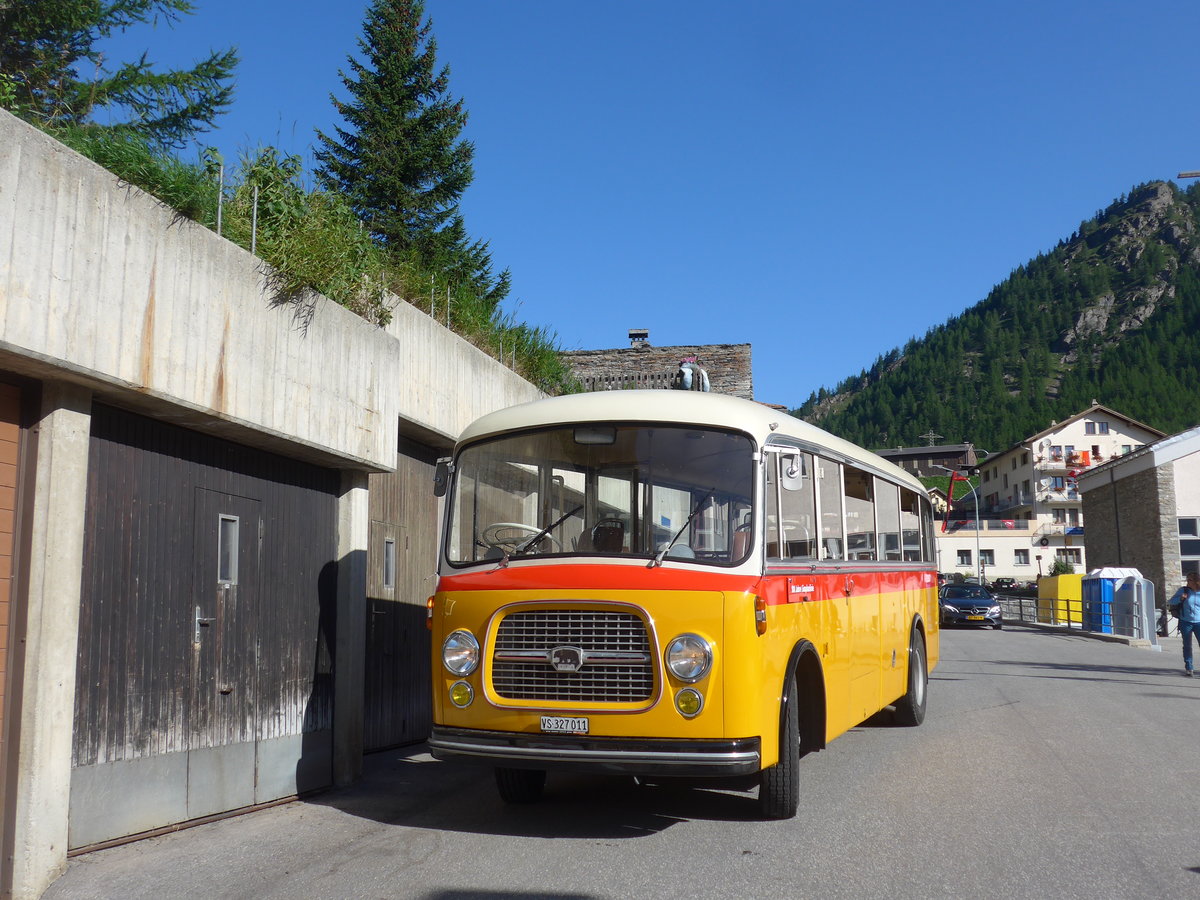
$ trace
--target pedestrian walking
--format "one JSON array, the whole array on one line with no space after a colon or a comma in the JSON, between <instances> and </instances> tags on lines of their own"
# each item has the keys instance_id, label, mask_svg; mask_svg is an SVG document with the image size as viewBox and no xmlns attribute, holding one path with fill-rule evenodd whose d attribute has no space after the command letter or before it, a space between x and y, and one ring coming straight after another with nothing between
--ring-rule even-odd
<instances>
[{"instance_id":1,"label":"pedestrian walking","mask_svg":"<svg viewBox=\"0 0 1200 900\"><path fill-rule=\"evenodd\" d=\"M1194 673L1192 639L1193 634L1200 645L1200 572L1189 572L1186 577L1186 584L1175 592L1168 602L1168 606L1178 618L1183 647L1183 657L1186 676L1193 677Z\"/></svg>"}]
</instances>

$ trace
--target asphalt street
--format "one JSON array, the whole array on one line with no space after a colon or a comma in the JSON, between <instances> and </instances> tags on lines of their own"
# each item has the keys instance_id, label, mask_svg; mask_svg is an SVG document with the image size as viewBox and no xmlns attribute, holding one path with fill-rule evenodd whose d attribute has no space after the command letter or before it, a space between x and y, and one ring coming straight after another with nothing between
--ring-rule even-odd
<instances>
[{"instance_id":1,"label":"asphalt street","mask_svg":"<svg viewBox=\"0 0 1200 900\"><path fill-rule=\"evenodd\" d=\"M551 775L543 803L509 808L498 799L488 770L432 760L420 747L368 756L365 778L352 788L74 858L45 898L419 898L425 900L496 898L762 897L1194 898L1200 895L1200 841L1194 816L1200 760L1200 679L1183 678L1178 638L1167 639L1161 652L1069 634L1009 625L1003 630L943 631L942 660L930 679L928 719L918 728L893 727L883 718L856 728L803 761L802 809L793 821L757 820L754 792L634 783L628 779Z\"/></svg>"}]
</instances>

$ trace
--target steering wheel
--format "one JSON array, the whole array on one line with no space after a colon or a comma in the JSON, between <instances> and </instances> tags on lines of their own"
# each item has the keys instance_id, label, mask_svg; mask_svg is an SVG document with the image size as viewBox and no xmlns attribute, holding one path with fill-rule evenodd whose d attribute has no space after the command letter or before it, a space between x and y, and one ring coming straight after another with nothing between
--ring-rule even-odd
<instances>
[{"instance_id":1,"label":"steering wheel","mask_svg":"<svg viewBox=\"0 0 1200 900\"><path fill-rule=\"evenodd\" d=\"M489 546L509 552L514 552L525 541L541 532L541 528L523 523L505 522L496 522L484 528L481 535L483 542ZM541 540L550 542L555 552L561 552L561 544L553 535L545 534Z\"/></svg>"}]
</instances>

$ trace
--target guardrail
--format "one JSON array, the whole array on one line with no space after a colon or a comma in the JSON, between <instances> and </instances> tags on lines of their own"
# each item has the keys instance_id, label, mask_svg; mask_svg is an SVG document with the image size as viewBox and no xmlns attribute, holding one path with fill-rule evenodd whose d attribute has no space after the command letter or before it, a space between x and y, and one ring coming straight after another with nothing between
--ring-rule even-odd
<instances>
[{"instance_id":1,"label":"guardrail","mask_svg":"<svg viewBox=\"0 0 1200 900\"><path fill-rule=\"evenodd\" d=\"M1131 604L1098 603L1093 601L1025 596L1010 594L996 594L1004 620L1009 621L1059 626L1084 632L1120 635L1155 642L1154 624L1156 620L1156 610L1143 610L1141 598L1134 599Z\"/></svg>"}]
</instances>

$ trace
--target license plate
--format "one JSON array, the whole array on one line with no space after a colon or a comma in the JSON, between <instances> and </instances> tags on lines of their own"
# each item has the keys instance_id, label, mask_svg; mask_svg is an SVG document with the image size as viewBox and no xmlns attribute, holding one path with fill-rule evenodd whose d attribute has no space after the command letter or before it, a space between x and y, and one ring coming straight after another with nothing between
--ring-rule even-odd
<instances>
[{"instance_id":1,"label":"license plate","mask_svg":"<svg viewBox=\"0 0 1200 900\"><path fill-rule=\"evenodd\" d=\"M985 620L985 616L981 615L968 615L966 619L973 621L981 621Z\"/></svg>"},{"instance_id":2,"label":"license plate","mask_svg":"<svg viewBox=\"0 0 1200 900\"><path fill-rule=\"evenodd\" d=\"M589 729L589 720L585 717L571 717L541 716L541 730L545 733L556 733L587 734Z\"/></svg>"}]
</instances>

